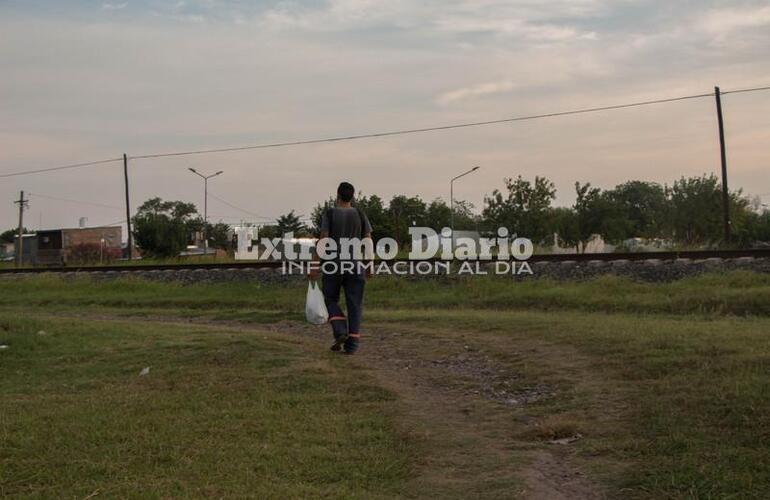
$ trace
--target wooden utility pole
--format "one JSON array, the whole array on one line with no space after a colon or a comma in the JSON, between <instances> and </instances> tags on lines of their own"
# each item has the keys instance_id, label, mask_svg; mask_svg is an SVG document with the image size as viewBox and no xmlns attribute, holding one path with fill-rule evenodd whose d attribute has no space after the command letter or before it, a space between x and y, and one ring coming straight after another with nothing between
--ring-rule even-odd
<instances>
[{"instance_id":1,"label":"wooden utility pole","mask_svg":"<svg viewBox=\"0 0 770 500\"><path fill-rule=\"evenodd\" d=\"M24 232L23 217L24 210L27 206L28 200L25 200L24 195L23 189L20 193L20 199L14 202L19 205L19 209L18 238L18 242L16 248L16 267L21 267L23 263L23 236Z\"/></svg>"},{"instance_id":2,"label":"wooden utility pole","mask_svg":"<svg viewBox=\"0 0 770 500\"><path fill-rule=\"evenodd\" d=\"M731 237L731 228L729 210L729 196L727 174L726 145L725 142L724 125L721 98L721 92L718 86L715 89L715 93L720 144L721 162L722 190L723 220L724 240L725 244L729 244Z\"/></svg>"},{"instance_id":3,"label":"wooden utility pole","mask_svg":"<svg viewBox=\"0 0 770 500\"><path fill-rule=\"evenodd\" d=\"M131 227L129 191L128 168L127 156L124 152L123 156L125 191L126 213L127 235L127 259L132 261L132 251L133 243Z\"/></svg>"}]
</instances>

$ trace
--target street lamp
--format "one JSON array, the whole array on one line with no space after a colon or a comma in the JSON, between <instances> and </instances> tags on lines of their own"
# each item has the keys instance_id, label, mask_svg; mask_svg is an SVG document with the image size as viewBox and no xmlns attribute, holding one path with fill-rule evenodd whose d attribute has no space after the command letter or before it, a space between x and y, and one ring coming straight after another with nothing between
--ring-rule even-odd
<instances>
[{"instance_id":1,"label":"street lamp","mask_svg":"<svg viewBox=\"0 0 770 500\"><path fill-rule=\"evenodd\" d=\"M212 178L219 175L223 173L221 170L213 174L206 176L198 172L193 168L187 168L192 172L200 177L204 179L204 255L207 255L208 245L207 222L207 187L208 179Z\"/></svg>"},{"instance_id":2,"label":"street lamp","mask_svg":"<svg viewBox=\"0 0 770 500\"><path fill-rule=\"evenodd\" d=\"M460 178L472 173L476 171L481 167L476 166L471 169L451 179L450 184L450 215L451 237L451 244L452 252L454 252L454 243L455 239L454 230L454 208L453 187L454 181Z\"/></svg>"}]
</instances>

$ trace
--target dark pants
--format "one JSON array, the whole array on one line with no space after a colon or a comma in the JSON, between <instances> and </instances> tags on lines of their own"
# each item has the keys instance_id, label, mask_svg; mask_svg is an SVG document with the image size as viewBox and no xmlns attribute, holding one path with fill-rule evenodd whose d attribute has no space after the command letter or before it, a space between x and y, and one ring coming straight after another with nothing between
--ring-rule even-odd
<instances>
[{"instance_id":1,"label":"dark pants","mask_svg":"<svg viewBox=\"0 0 770 500\"><path fill-rule=\"evenodd\" d=\"M346 333L351 337L350 347L356 347L360 334L365 277L359 274L345 273L338 274L324 274L322 286L325 302L329 315L329 319L335 339ZM347 313L347 319L339 304L341 290L344 290Z\"/></svg>"}]
</instances>

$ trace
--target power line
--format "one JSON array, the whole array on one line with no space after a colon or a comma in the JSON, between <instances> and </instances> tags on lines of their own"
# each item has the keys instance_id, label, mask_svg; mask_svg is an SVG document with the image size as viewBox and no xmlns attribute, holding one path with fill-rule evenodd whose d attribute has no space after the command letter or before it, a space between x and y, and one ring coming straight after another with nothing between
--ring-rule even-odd
<instances>
[{"instance_id":1,"label":"power line","mask_svg":"<svg viewBox=\"0 0 770 500\"><path fill-rule=\"evenodd\" d=\"M208 195L222 203L234 209L249 215L253 217L270 220L276 220L275 218L267 217L257 214L232 204L229 202L209 192Z\"/></svg>"},{"instance_id":2,"label":"power line","mask_svg":"<svg viewBox=\"0 0 770 500\"><path fill-rule=\"evenodd\" d=\"M722 91L721 94L723 95L727 94L742 93L760 91L770 90L770 86L766 86L764 87L757 87L744 89L740 89L728 91Z\"/></svg>"},{"instance_id":3,"label":"power line","mask_svg":"<svg viewBox=\"0 0 770 500\"><path fill-rule=\"evenodd\" d=\"M36 193L28 193L32 196L49 199L53 200L66 202L79 204L88 205L99 207L119 210L123 210L123 207L113 206L99 203L80 200L76 200L47 195Z\"/></svg>"},{"instance_id":4,"label":"power line","mask_svg":"<svg viewBox=\"0 0 770 500\"><path fill-rule=\"evenodd\" d=\"M538 119L589 113L667 103L715 96L713 92L709 93L699 94L614 105L579 109L566 111L516 117L494 120L421 128L352 135L318 139L314 139L225 148L208 149L204 150L163 153L135 156L130 157L134 159L140 159L203 154L240 151L254 149L261 149L313 144L328 142L335 142L418 133L456 129ZM722 94L741 93L770 90L770 86L724 91Z\"/></svg>"},{"instance_id":5,"label":"power line","mask_svg":"<svg viewBox=\"0 0 770 500\"><path fill-rule=\"evenodd\" d=\"M72 164L26 171L21 171L5 174L0 174L0 178L4 178L16 176L57 171L104 164L113 162L122 161L122 158L115 158L111 159L107 159L88 162Z\"/></svg>"},{"instance_id":6,"label":"power line","mask_svg":"<svg viewBox=\"0 0 770 500\"><path fill-rule=\"evenodd\" d=\"M622 104L587 108L565 111L515 117L493 120L463 123L421 128L408 129L333 137L232 147L161 153L130 156L129 159L147 159L178 156L183 156L241 151L337 142L411 134L482 126L540 119L599 112L674 102L709 97L713 97L715 93L705 93ZM5 174L0 174L0 178L62 170L121 161L123 157L117 158L24 171ZM744 93L770 90L770 86L763 86L722 92L722 94Z\"/></svg>"},{"instance_id":7,"label":"power line","mask_svg":"<svg viewBox=\"0 0 770 500\"><path fill-rule=\"evenodd\" d=\"M539 119L597 112L665 103L708 97L713 97L714 93L701 94L623 104L566 111L493 120L455 124L440 126L390 131L325 138L235 147L176 152L131 156L130 159L143 159L217 153L295 146L355 140L421 133L433 131L440 131L481 126Z\"/></svg>"}]
</instances>

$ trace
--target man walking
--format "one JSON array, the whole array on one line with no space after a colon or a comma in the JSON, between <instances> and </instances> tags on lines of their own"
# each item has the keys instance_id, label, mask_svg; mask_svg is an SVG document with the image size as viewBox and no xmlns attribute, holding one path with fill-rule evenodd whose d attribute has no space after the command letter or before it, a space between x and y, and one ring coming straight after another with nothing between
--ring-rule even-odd
<instances>
[{"instance_id":1,"label":"man walking","mask_svg":"<svg viewBox=\"0 0 770 500\"><path fill-rule=\"evenodd\" d=\"M346 354L356 353L360 342L363 298L366 275L358 264L362 262L351 255L352 266L341 265L345 262L338 253L331 268L333 272L324 270L323 275L322 288L335 341L331 347L332 351L342 351ZM319 238L330 238L337 242L338 251L342 239L371 240L372 227L366 215L359 209L352 205L355 192L354 186L347 182L341 182L338 187L335 205L323 213ZM339 305L341 291L344 291L347 314L347 318ZM311 280L316 276L311 272Z\"/></svg>"}]
</instances>

